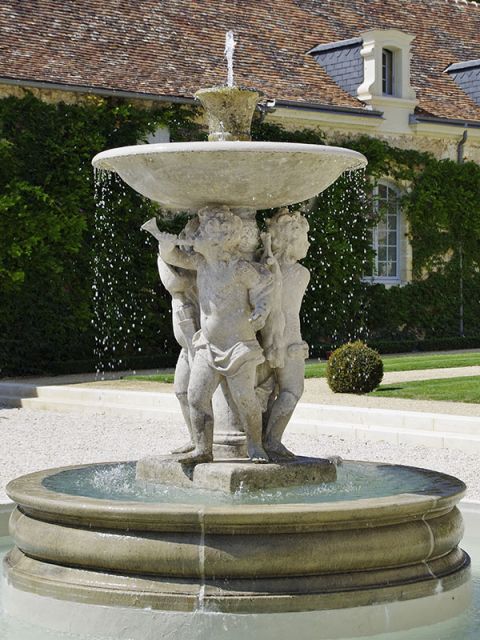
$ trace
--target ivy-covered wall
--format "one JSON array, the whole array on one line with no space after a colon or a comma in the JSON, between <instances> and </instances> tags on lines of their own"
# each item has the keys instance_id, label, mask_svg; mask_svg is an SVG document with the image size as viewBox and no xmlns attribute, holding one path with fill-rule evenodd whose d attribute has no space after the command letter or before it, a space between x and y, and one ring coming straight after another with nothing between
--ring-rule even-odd
<instances>
[{"instance_id":1,"label":"ivy-covered wall","mask_svg":"<svg viewBox=\"0 0 480 640\"><path fill-rule=\"evenodd\" d=\"M103 325L116 339L129 318L125 317L129 308L140 306L146 297L153 300L142 324L145 345L157 352L166 350L158 336L170 334L167 314L169 303L155 276L155 265L144 245L144 234L139 231L140 224L155 214L155 207L114 181L110 198L118 204L109 225L109 237L101 238L95 234L94 176L91 162L92 156L104 149L136 143L159 126L168 125L174 138L189 138L197 134L190 111L178 106L168 106L147 110L116 100L107 100L91 97L78 104L47 104L27 93L23 98L9 97L0 100L0 373L50 371L74 369L77 364L63 365L66 361L85 361L79 368L92 369L95 336L93 300L96 264L102 264L104 278L103 293L114 289L115 296L129 304ZM124 264L129 263L131 277L125 282L112 269L112 245ZM127 354L135 355L142 345L127 346ZM132 280L138 286L134 292L128 288ZM107 294L100 302L112 300ZM101 318L109 309L100 311Z\"/></svg>"},{"instance_id":2,"label":"ivy-covered wall","mask_svg":"<svg viewBox=\"0 0 480 640\"><path fill-rule=\"evenodd\" d=\"M169 126L172 140L201 139L205 136L191 107L170 105L145 108L114 99L87 98L72 104L48 104L29 94L0 99L0 373L90 370L98 360L104 366L158 366L172 363L178 350L170 328L170 301L159 282L156 270L154 241L138 230L142 223L159 211L119 181L109 180L108 204L96 214L91 159L100 150L137 143L160 126ZM480 168L472 163L439 162L427 154L395 148L364 135L345 144L364 153L369 161L368 174L347 175L309 204L306 211L313 246L305 264L312 270L312 280L304 302L303 320L305 337L317 354L322 344L339 344L349 338L396 339L453 336L459 333L459 311L463 297L465 334L480 335L480 280L478 263L480 230ZM387 289L362 282L372 256L369 246L369 230L373 224L371 184L382 175L412 186L403 204L412 232L416 281L406 287ZM292 132L258 120L254 125L254 138L323 144L323 134L307 129ZM178 230L182 221L163 221L164 229Z\"/></svg>"}]
</instances>

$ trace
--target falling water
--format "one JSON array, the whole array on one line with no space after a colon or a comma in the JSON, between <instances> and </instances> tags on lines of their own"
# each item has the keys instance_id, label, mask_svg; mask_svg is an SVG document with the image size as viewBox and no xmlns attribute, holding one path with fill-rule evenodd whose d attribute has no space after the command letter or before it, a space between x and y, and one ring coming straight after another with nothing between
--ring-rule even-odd
<instances>
[{"instance_id":1,"label":"falling water","mask_svg":"<svg viewBox=\"0 0 480 640\"><path fill-rule=\"evenodd\" d=\"M317 198L316 205L308 215L312 244L307 265L311 270L312 277L308 292L309 303L306 304L303 319L313 347L317 341L330 343L335 347L350 340L365 339L367 328L367 311L364 300L362 276L367 272L369 239L368 218L368 202L365 194L366 180L364 169L347 173Z\"/></svg>"},{"instance_id":2,"label":"falling water","mask_svg":"<svg viewBox=\"0 0 480 640\"><path fill-rule=\"evenodd\" d=\"M126 354L141 354L140 339L143 331L144 307L138 300L138 287L132 266L132 254L129 250L129 239L120 233L118 222L118 212L123 207L128 207L125 185L116 174L95 170L95 199L97 203L93 236L93 257L92 261L93 281L93 307L94 347L97 375L103 377L106 371L123 368L128 368L125 359ZM138 231L132 228L132 233Z\"/></svg>"},{"instance_id":3,"label":"falling water","mask_svg":"<svg viewBox=\"0 0 480 640\"><path fill-rule=\"evenodd\" d=\"M226 34L225 43L225 47L224 54L227 61L227 87L234 87L233 68L233 55L236 44L233 31L228 31Z\"/></svg>"}]
</instances>

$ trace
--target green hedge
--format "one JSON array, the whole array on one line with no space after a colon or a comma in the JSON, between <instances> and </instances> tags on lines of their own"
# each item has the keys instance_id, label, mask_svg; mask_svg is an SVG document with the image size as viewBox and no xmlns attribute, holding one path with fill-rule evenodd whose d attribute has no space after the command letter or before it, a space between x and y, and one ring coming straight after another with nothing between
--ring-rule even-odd
<instances>
[{"instance_id":1,"label":"green hedge","mask_svg":"<svg viewBox=\"0 0 480 640\"><path fill-rule=\"evenodd\" d=\"M92 362L105 368L124 368L138 356L148 367L166 366L154 353L169 360L179 350L171 331L170 300L158 280L155 241L139 231L140 225L159 210L116 179L110 180L105 207L96 211L91 159L100 150L137 143L159 126L168 126L173 140L204 139L191 107L167 105L146 110L119 99L86 98L81 104L47 104L26 93L23 98L8 97L0 100L0 332L0 374L58 372L91 368ZM395 350L453 337L459 334L459 281L463 282L465 334L480 336L479 219L477 192L480 169L471 163L455 167L447 189L441 189L452 167L416 151L395 149L384 142L364 136L336 142L361 151L369 158L368 174L345 175L308 205L312 249L304 262L312 273L302 312L303 334L317 356L347 341L362 338L374 345L387 341L398 344ZM373 180L381 175L411 182L412 188L403 205L412 225L418 281L404 287L370 286L361 280L372 258L368 235L375 220L370 217ZM280 127L256 120L253 129L254 139L324 144L324 133L314 130L286 131ZM165 230L178 231L185 219L162 222ZM427 216L431 216L441 240L432 242ZM420 277L423 267L434 265L437 271L424 281ZM441 260L445 247L452 249L452 260ZM454 230L467 224L468 234L460 235ZM458 262L460 238L463 271ZM436 209L432 213L429 200L434 199ZM270 212L259 214L260 223Z\"/></svg>"},{"instance_id":2,"label":"green hedge","mask_svg":"<svg viewBox=\"0 0 480 640\"><path fill-rule=\"evenodd\" d=\"M192 122L193 110L169 106L147 110L113 99L87 98L81 105L47 104L27 93L23 99L11 97L0 100L0 284L0 374L54 372L59 370L58 362L93 360L94 349L103 368L124 367L126 358L161 349L170 352L178 349L171 332L169 317L170 299L158 282L153 245L146 246L146 236L138 230L142 223L157 212L156 207L116 180L111 181L108 203L116 203L99 216L95 208L92 157L101 150L136 143L159 126L168 125L174 138L191 138L202 134ZM103 222L103 236L95 229L100 217ZM93 286L97 288L97 301L93 301ZM104 336L108 336L105 350L102 341Z\"/></svg>"}]
</instances>

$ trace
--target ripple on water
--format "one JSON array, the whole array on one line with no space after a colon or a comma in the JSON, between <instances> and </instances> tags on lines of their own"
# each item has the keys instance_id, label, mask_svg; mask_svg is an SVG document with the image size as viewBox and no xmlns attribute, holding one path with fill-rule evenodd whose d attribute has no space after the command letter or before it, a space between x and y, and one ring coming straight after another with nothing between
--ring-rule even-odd
<instances>
[{"instance_id":1,"label":"ripple on water","mask_svg":"<svg viewBox=\"0 0 480 640\"><path fill-rule=\"evenodd\" d=\"M439 493L452 487L458 487L457 481L446 476L435 474L435 481L432 480L432 472L394 465L354 462L345 462L337 467L337 481L333 483L324 483L316 485L253 491L239 491L233 494L201 489L187 489L163 485L137 483L135 477L135 461L125 463L109 463L65 470L44 478L43 485L48 489L65 494L116 501L127 501L189 503L206 505L247 504L325 503L370 498L377 498L404 493L425 494Z\"/></svg>"}]
</instances>

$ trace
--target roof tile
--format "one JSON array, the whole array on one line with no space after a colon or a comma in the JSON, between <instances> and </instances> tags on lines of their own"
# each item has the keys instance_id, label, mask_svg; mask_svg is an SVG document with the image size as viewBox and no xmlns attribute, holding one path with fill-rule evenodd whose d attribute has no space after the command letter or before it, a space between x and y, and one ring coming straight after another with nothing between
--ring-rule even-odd
<instances>
[{"instance_id":1,"label":"roof tile","mask_svg":"<svg viewBox=\"0 0 480 640\"><path fill-rule=\"evenodd\" d=\"M0 9L0 77L20 80L79 85L160 95L191 96L198 88L226 82L226 70L223 55L225 31L233 28L237 42L234 64L236 84L256 87L278 100L363 108L358 99L340 88L307 52L318 45L355 38L364 30L394 28L417 35L412 45L412 84L420 101L419 111L436 116L480 120L480 108L444 70L450 64L478 58L480 46L480 6L455 0L264 0L167 0L125 0L66 2L55 0L2 0Z\"/></svg>"}]
</instances>

